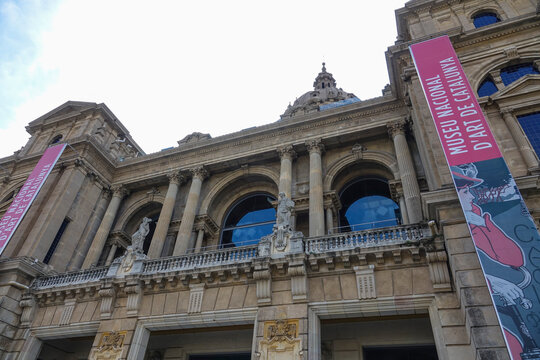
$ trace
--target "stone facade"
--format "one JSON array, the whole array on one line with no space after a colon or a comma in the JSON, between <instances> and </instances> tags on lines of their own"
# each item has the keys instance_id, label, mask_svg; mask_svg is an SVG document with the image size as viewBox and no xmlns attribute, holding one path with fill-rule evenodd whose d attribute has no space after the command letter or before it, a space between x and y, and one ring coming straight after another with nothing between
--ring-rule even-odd
<instances>
[{"instance_id":1,"label":"stone facade","mask_svg":"<svg viewBox=\"0 0 540 360\"><path fill-rule=\"evenodd\" d=\"M536 1L469 0L465 1L412 0L396 11L398 39L386 52L390 81L379 98L361 100L336 87L336 82L324 66L315 81L314 90L302 95L277 122L214 138L197 132L179 141L177 147L146 155L106 105L70 101L33 121L27 127L32 138L12 156L0 160L4 174L0 186L0 214L4 213L47 146L57 141L70 143L0 258L0 359L200 359L225 354L254 359L372 359L377 349L435 349L438 359L509 359L491 300L409 51L409 44L448 33L474 90L489 76L498 90L479 99L500 148L536 222L540 216L539 161L516 116L540 111L540 74L528 74L505 86L499 78L502 67L529 62L538 70L540 59L540 20ZM399 224L360 230L342 224L348 201L346 188L360 179L377 179L396 205ZM242 199L254 194L267 195L278 211L285 204L271 235L244 246L221 246L229 215ZM499 22L475 29L472 18L484 10L498 15ZM150 219L150 228L137 231L144 218Z\"/></svg>"}]
</instances>

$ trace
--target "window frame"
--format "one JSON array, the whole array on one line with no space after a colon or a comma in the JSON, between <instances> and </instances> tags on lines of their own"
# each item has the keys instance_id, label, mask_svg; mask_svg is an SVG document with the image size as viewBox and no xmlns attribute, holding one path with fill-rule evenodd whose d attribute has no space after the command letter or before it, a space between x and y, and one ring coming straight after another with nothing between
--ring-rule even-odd
<instances>
[{"instance_id":1,"label":"window frame","mask_svg":"<svg viewBox=\"0 0 540 360\"><path fill-rule=\"evenodd\" d=\"M223 236L226 231L233 231L237 229L244 229L248 228L262 225L275 224L277 217L277 212L273 221L265 221L254 223L242 225L230 226L226 227L226 224L229 217L238 206L243 202L251 198L260 196L264 196L271 199L271 201L277 201L277 198L273 195L269 193L263 192L252 192L241 197L232 204L224 215L223 219L219 239L219 243L218 247L220 248L236 246L234 242L227 243L223 244ZM247 241L249 242L257 239L252 239ZM242 244L238 246L249 245L247 244ZM270 203L271 207L275 209Z\"/></svg>"}]
</instances>

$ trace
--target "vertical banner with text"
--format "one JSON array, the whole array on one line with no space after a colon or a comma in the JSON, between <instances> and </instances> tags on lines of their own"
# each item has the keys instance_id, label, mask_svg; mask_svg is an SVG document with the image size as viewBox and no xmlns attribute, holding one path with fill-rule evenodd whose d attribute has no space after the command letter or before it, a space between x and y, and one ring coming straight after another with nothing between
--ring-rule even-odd
<instances>
[{"instance_id":1,"label":"vertical banner with text","mask_svg":"<svg viewBox=\"0 0 540 360\"><path fill-rule=\"evenodd\" d=\"M0 255L2 254L12 236L40 190L66 146L66 144L61 144L48 148L45 152L22 187L17 194L6 212L0 220Z\"/></svg>"},{"instance_id":2,"label":"vertical banner with text","mask_svg":"<svg viewBox=\"0 0 540 360\"><path fill-rule=\"evenodd\" d=\"M491 295L509 352L513 360L540 359L540 245L540 236L511 174L503 158L472 89L466 77L448 36L444 36L409 46L420 81L432 115L477 252Z\"/></svg>"}]
</instances>

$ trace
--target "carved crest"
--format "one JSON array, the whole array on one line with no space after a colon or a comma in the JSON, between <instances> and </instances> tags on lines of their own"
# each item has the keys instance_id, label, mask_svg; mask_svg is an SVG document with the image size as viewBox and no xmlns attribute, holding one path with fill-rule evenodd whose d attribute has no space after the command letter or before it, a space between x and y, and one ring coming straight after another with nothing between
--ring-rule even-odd
<instances>
[{"instance_id":1,"label":"carved crest","mask_svg":"<svg viewBox=\"0 0 540 360\"><path fill-rule=\"evenodd\" d=\"M106 332L102 334L98 348L98 352L115 351L121 350L123 345L125 336L128 331L114 331L110 332Z\"/></svg>"},{"instance_id":2,"label":"carved crest","mask_svg":"<svg viewBox=\"0 0 540 360\"><path fill-rule=\"evenodd\" d=\"M277 320L276 322L268 327L267 338L269 342L281 342L286 341L290 342L294 340L297 336L297 324L293 322L289 322L286 320Z\"/></svg>"}]
</instances>

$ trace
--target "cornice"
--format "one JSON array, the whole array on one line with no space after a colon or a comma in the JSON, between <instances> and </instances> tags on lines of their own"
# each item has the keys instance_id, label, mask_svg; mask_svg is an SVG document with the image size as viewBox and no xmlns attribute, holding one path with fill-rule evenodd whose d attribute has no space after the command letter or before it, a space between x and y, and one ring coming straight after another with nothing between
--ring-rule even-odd
<instances>
[{"instance_id":1,"label":"cornice","mask_svg":"<svg viewBox=\"0 0 540 360\"><path fill-rule=\"evenodd\" d=\"M488 29L481 28L472 30L472 31L458 35L453 44L454 48L457 49L477 44L483 42L503 37L511 34L536 28L540 26L540 21L533 22L520 25L516 25L516 22L520 22L528 20L537 20L539 16L535 15L536 16L530 16L507 22L501 22L500 25L495 25ZM487 30L490 34L486 34Z\"/></svg>"},{"instance_id":2,"label":"cornice","mask_svg":"<svg viewBox=\"0 0 540 360\"><path fill-rule=\"evenodd\" d=\"M188 144L181 147L132 159L128 159L118 165L119 169L132 165L168 156L185 159L184 154L196 150L198 155L216 152L263 140L274 137L281 137L298 132L334 124L340 122L364 116L372 116L376 114L394 111L403 106L398 100L394 99L390 101L387 100L380 104L364 104L364 102L358 103L372 109L362 110L357 108L349 109L346 112L355 114L341 115L339 112L335 113L326 111L321 113L313 114L309 114L275 122L273 123L242 131L217 137L208 141L203 144L198 143ZM382 99L382 97L376 99Z\"/></svg>"},{"instance_id":3,"label":"cornice","mask_svg":"<svg viewBox=\"0 0 540 360\"><path fill-rule=\"evenodd\" d=\"M150 161L154 161L159 158L165 159L172 164L182 164L181 166L173 165L181 171L187 170L203 161L211 170L211 166L242 158L247 158L257 155L266 154L270 157L278 159L276 148L282 144L278 143L292 134L313 132L313 128L326 127L338 124L333 131L325 131L325 139L357 132L379 129L381 133L385 131L386 122L396 119L396 110L405 109L406 105L400 101L394 99L393 101L373 109L368 109L345 116L333 116L307 120L300 123L294 122L286 124L280 129L259 131L251 136L235 137L229 141L207 142L189 149L177 150L173 153L159 156L142 157L126 161L119 166L115 182L134 183L165 176L167 169L159 172L148 173L144 170L140 171L141 166L151 166ZM265 147L249 147L249 149L233 151L228 154L218 156L228 150L256 143L259 144L272 139L279 139ZM306 137L297 139L295 143L287 142L287 144L303 148ZM372 119L375 114L392 114L392 119ZM140 176L133 177L133 173L140 173ZM366 122L362 124L361 119L366 117ZM207 157L212 154L211 159ZM346 120L350 124L345 124Z\"/></svg>"}]
</instances>

